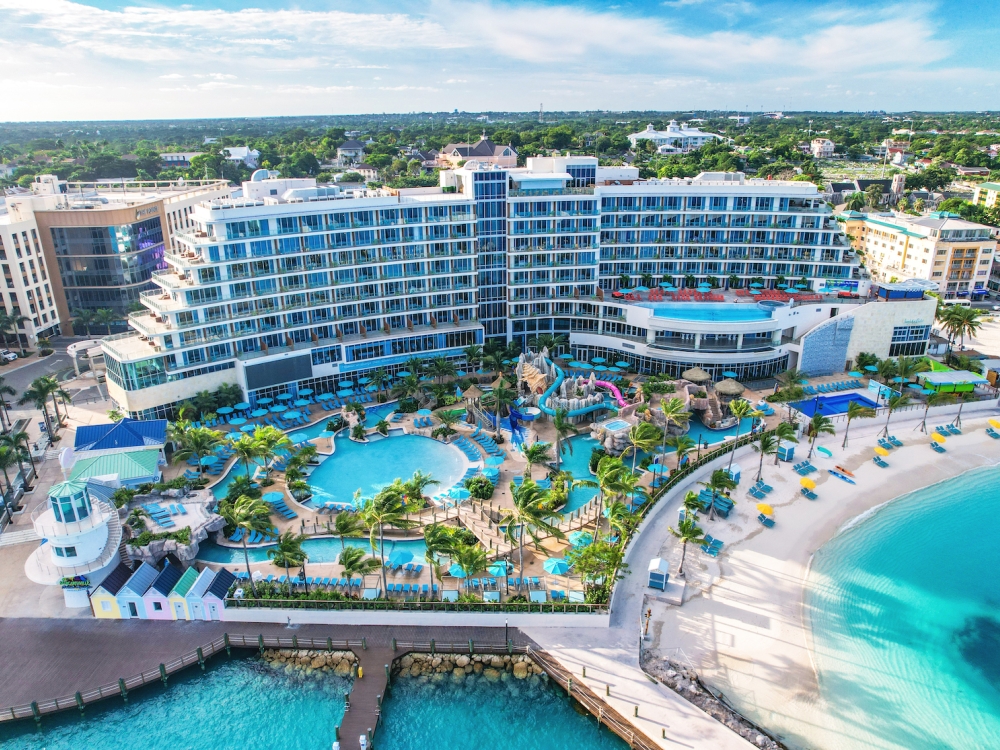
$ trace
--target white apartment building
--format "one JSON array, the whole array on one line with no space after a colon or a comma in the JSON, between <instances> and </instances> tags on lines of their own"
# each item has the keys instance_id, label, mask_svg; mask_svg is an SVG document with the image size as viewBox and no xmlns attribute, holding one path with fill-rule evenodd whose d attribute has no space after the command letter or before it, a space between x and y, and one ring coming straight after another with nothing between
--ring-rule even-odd
<instances>
[{"instance_id":1,"label":"white apartment building","mask_svg":"<svg viewBox=\"0 0 1000 750\"><path fill-rule=\"evenodd\" d=\"M997 242L990 227L963 220L956 215L945 212L935 212L923 218L898 213L866 214L849 211L837 217L854 240L855 247L864 254L871 277L877 281L892 282L919 279L937 282L944 298L949 299L986 289L997 250Z\"/></svg>"},{"instance_id":2,"label":"white apartment building","mask_svg":"<svg viewBox=\"0 0 1000 750\"><path fill-rule=\"evenodd\" d=\"M825 138L816 138L811 141L810 147L810 151L813 157L819 159L819 158L828 159L834 157L835 145L832 140Z\"/></svg>"},{"instance_id":3,"label":"white apartment building","mask_svg":"<svg viewBox=\"0 0 1000 750\"><path fill-rule=\"evenodd\" d=\"M652 124L648 124L646 130L627 136L634 149L640 140L651 140L660 153L686 153L693 150L697 150L710 141L724 138L718 134L704 132L698 128L691 128L677 124L677 120L671 120L665 130L657 131Z\"/></svg>"}]
</instances>

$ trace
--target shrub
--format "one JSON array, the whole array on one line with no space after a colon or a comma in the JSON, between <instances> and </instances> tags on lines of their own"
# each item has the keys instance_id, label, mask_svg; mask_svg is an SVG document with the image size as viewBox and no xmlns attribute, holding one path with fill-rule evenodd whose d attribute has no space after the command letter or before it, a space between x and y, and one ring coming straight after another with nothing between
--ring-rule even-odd
<instances>
[{"instance_id":1,"label":"shrub","mask_svg":"<svg viewBox=\"0 0 1000 750\"><path fill-rule=\"evenodd\" d=\"M366 429L364 425L359 423L354 426L351 431L351 437L356 440L360 441L365 439L366 433Z\"/></svg>"},{"instance_id":2,"label":"shrub","mask_svg":"<svg viewBox=\"0 0 1000 750\"><path fill-rule=\"evenodd\" d=\"M403 413L415 413L419 408L418 402L414 399L410 397L406 397L399 402L398 410Z\"/></svg>"},{"instance_id":3,"label":"shrub","mask_svg":"<svg viewBox=\"0 0 1000 750\"><path fill-rule=\"evenodd\" d=\"M608 455L604 449L600 448L593 448L591 454L589 461L589 470L592 472L596 472L598 464L602 458Z\"/></svg>"},{"instance_id":4,"label":"shrub","mask_svg":"<svg viewBox=\"0 0 1000 750\"><path fill-rule=\"evenodd\" d=\"M147 530L142 532L135 538L129 541L129 545L136 547L144 547L149 545L152 541L161 540L174 540L186 545L191 543L190 533L191 531L190 527L185 527L176 531L162 532L154 533Z\"/></svg>"},{"instance_id":5,"label":"shrub","mask_svg":"<svg viewBox=\"0 0 1000 750\"><path fill-rule=\"evenodd\" d=\"M475 476L465 481L465 486L469 491L472 498L480 500L487 500L491 499L496 488L490 480L483 476Z\"/></svg>"},{"instance_id":6,"label":"shrub","mask_svg":"<svg viewBox=\"0 0 1000 750\"><path fill-rule=\"evenodd\" d=\"M135 490L123 487L115 490L111 497L113 503L116 508L120 508L128 504L137 493Z\"/></svg>"}]
</instances>

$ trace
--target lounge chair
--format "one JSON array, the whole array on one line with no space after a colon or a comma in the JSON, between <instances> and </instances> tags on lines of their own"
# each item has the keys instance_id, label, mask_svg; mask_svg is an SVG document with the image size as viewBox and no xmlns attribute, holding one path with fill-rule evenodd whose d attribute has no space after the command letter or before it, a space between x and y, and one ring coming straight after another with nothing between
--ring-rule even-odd
<instances>
[{"instance_id":1,"label":"lounge chair","mask_svg":"<svg viewBox=\"0 0 1000 750\"><path fill-rule=\"evenodd\" d=\"M803 486L800 490L801 494L802 494L810 500L819 500L818 495Z\"/></svg>"},{"instance_id":2,"label":"lounge chair","mask_svg":"<svg viewBox=\"0 0 1000 750\"><path fill-rule=\"evenodd\" d=\"M936 452L941 454L946 453L946 449L938 443L931 441L931 448Z\"/></svg>"},{"instance_id":3,"label":"lounge chair","mask_svg":"<svg viewBox=\"0 0 1000 750\"><path fill-rule=\"evenodd\" d=\"M553 601L561 601L565 600L566 596L565 591L561 590L551 590L549 593Z\"/></svg>"},{"instance_id":4,"label":"lounge chair","mask_svg":"<svg viewBox=\"0 0 1000 750\"><path fill-rule=\"evenodd\" d=\"M991 427L986 427L986 434L990 436L991 438L996 439L1000 439L1000 434L996 430Z\"/></svg>"},{"instance_id":5,"label":"lounge chair","mask_svg":"<svg viewBox=\"0 0 1000 750\"><path fill-rule=\"evenodd\" d=\"M761 479L755 486L762 492L766 494L773 491L773 487L763 482Z\"/></svg>"},{"instance_id":6,"label":"lounge chair","mask_svg":"<svg viewBox=\"0 0 1000 750\"><path fill-rule=\"evenodd\" d=\"M758 515L757 520L763 525L768 528L774 527L775 521L771 518L767 516L763 513Z\"/></svg>"},{"instance_id":7,"label":"lounge chair","mask_svg":"<svg viewBox=\"0 0 1000 750\"><path fill-rule=\"evenodd\" d=\"M876 455L873 459L874 463L881 468L889 468L889 464L880 457Z\"/></svg>"},{"instance_id":8,"label":"lounge chair","mask_svg":"<svg viewBox=\"0 0 1000 750\"><path fill-rule=\"evenodd\" d=\"M958 435L962 434L960 429L953 424L949 424L947 427L948 431L953 435Z\"/></svg>"},{"instance_id":9,"label":"lounge chair","mask_svg":"<svg viewBox=\"0 0 1000 750\"><path fill-rule=\"evenodd\" d=\"M708 555L713 557L717 557L719 553L720 549L704 544L700 546L700 547L703 552Z\"/></svg>"},{"instance_id":10,"label":"lounge chair","mask_svg":"<svg viewBox=\"0 0 1000 750\"><path fill-rule=\"evenodd\" d=\"M895 436L888 436L888 440L889 440L891 444L897 447L902 447L903 443Z\"/></svg>"},{"instance_id":11,"label":"lounge chair","mask_svg":"<svg viewBox=\"0 0 1000 750\"><path fill-rule=\"evenodd\" d=\"M751 487L749 490L749 494L756 499L761 500L766 499L766 494L760 491L755 487Z\"/></svg>"}]
</instances>

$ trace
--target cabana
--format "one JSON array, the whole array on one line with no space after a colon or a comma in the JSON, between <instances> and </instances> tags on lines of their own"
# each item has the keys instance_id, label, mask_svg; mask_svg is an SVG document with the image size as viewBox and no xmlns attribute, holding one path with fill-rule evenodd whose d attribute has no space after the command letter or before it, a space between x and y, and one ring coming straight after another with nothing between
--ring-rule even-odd
<instances>
[{"instance_id":1,"label":"cabana","mask_svg":"<svg viewBox=\"0 0 1000 750\"><path fill-rule=\"evenodd\" d=\"M194 567L190 567L183 574L173 588L168 596L168 602L173 615L172 619L181 620L186 620L190 619L186 596L198 577L198 572Z\"/></svg>"},{"instance_id":2,"label":"cabana","mask_svg":"<svg viewBox=\"0 0 1000 750\"><path fill-rule=\"evenodd\" d=\"M193 583L186 596L189 616L189 620L203 620L207 619L205 615L205 604L203 598L211 584L215 576L215 572L209 568L205 568Z\"/></svg>"},{"instance_id":3,"label":"cabana","mask_svg":"<svg viewBox=\"0 0 1000 750\"><path fill-rule=\"evenodd\" d=\"M972 393L977 385L989 385L988 379L976 373L965 370L954 370L956 371L918 373L917 377L926 389L941 393Z\"/></svg>"},{"instance_id":4,"label":"cabana","mask_svg":"<svg viewBox=\"0 0 1000 750\"><path fill-rule=\"evenodd\" d=\"M144 595L143 599L147 618L155 620L172 620L176 617L168 599L170 593L183 574L183 569L167 562Z\"/></svg>"},{"instance_id":5,"label":"cabana","mask_svg":"<svg viewBox=\"0 0 1000 750\"><path fill-rule=\"evenodd\" d=\"M122 587L116 597L119 610L122 619L148 619L143 596L157 577L159 573L156 568L143 561L139 567Z\"/></svg>"},{"instance_id":6,"label":"cabana","mask_svg":"<svg viewBox=\"0 0 1000 750\"><path fill-rule=\"evenodd\" d=\"M682 378L696 384L700 384L710 382L712 378L708 372L698 366L684 371L681 375Z\"/></svg>"},{"instance_id":7,"label":"cabana","mask_svg":"<svg viewBox=\"0 0 1000 750\"><path fill-rule=\"evenodd\" d=\"M104 579L95 589L91 595L91 604L95 618L108 619L120 619L121 615L116 598L118 593L132 575L132 570L123 563L119 563Z\"/></svg>"},{"instance_id":8,"label":"cabana","mask_svg":"<svg viewBox=\"0 0 1000 750\"><path fill-rule=\"evenodd\" d=\"M728 378L721 381L714 386L715 393L722 397L723 401L727 402L739 397L746 391L745 387L738 381Z\"/></svg>"},{"instance_id":9,"label":"cabana","mask_svg":"<svg viewBox=\"0 0 1000 750\"><path fill-rule=\"evenodd\" d=\"M214 621L222 620L225 609L225 600L229 590L236 579L235 575L224 567L217 574L203 597L205 615L204 619Z\"/></svg>"}]
</instances>

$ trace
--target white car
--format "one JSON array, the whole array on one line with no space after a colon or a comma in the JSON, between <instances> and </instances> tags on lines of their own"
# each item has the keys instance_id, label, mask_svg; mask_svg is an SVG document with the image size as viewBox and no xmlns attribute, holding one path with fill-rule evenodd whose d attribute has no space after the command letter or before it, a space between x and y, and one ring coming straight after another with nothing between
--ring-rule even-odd
<instances>
[{"instance_id":1,"label":"white car","mask_svg":"<svg viewBox=\"0 0 1000 750\"><path fill-rule=\"evenodd\" d=\"M9 362L15 361L19 356L15 353L14 353L9 350L4 349L0 351L0 357L2 357L4 361Z\"/></svg>"}]
</instances>

